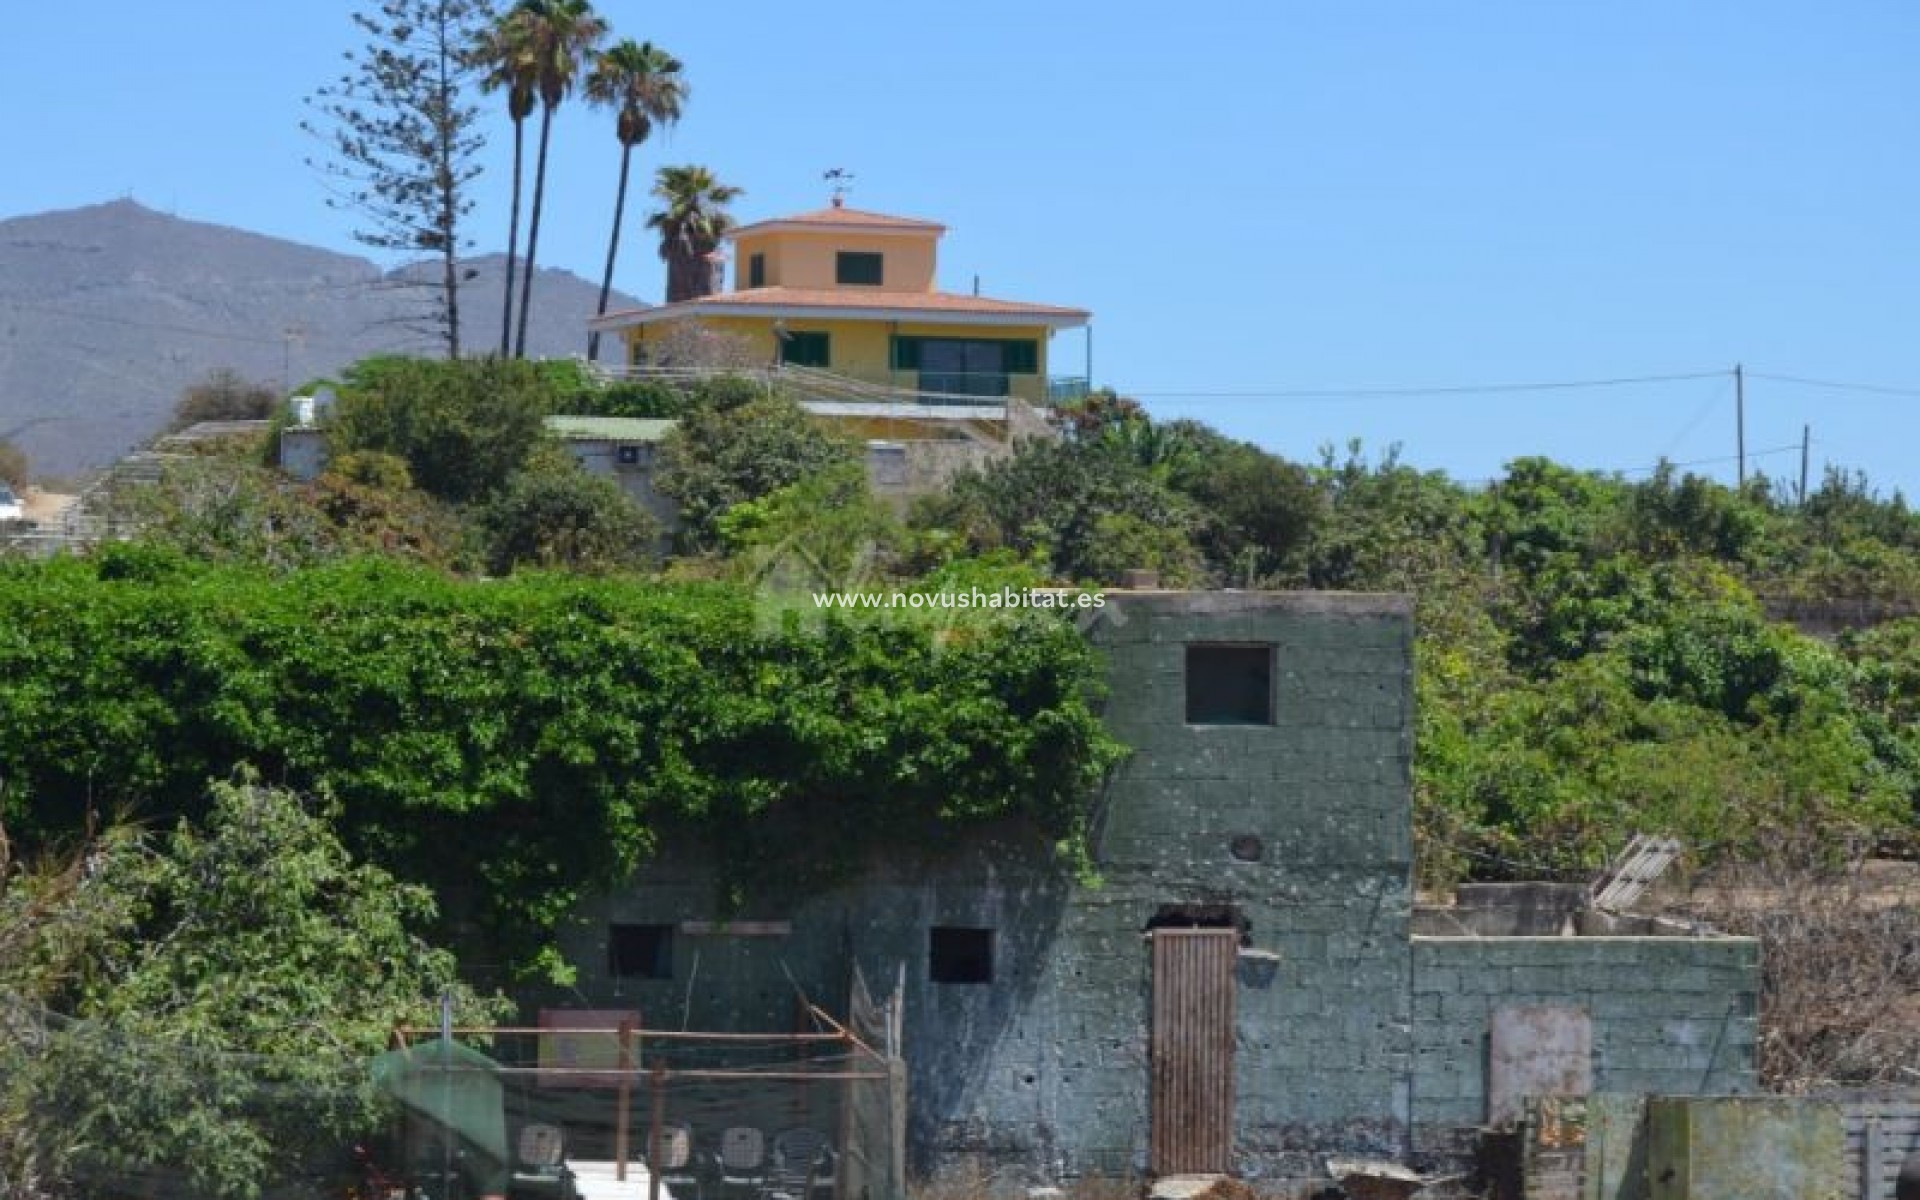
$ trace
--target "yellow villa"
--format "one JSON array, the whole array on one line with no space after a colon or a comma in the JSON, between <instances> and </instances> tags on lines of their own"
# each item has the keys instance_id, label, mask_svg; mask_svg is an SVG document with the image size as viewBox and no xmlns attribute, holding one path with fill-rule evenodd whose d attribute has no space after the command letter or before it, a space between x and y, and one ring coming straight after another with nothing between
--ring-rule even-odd
<instances>
[{"instance_id":1,"label":"yellow villa","mask_svg":"<svg viewBox=\"0 0 1920 1200\"><path fill-rule=\"evenodd\" d=\"M1081 309L944 292L936 288L937 249L945 228L937 223L846 208L837 201L831 208L742 226L730 234L736 287L676 303L609 313L593 321L592 328L621 335L631 367L671 366L677 338L691 328L725 335L755 362L820 369L853 379L934 398L1014 398L1036 404L1085 385L1082 379L1049 383L1049 342L1057 331L1087 326L1090 313Z\"/></svg>"}]
</instances>

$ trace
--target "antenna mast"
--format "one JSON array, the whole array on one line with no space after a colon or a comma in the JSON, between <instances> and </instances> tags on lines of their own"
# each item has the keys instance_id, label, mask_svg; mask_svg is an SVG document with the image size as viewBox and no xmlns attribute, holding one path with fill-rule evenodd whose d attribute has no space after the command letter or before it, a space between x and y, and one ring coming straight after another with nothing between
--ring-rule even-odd
<instances>
[{"instance_id":1,"label":"antenna mast","mask_svg":"<svg viewBox=\"0 0 1920 1200\"><path fill-rule=\"evenodd\" d=\"M834 208L843 207L845 196L851 191L855 175L850 171L843 168L835 167L824 171L822 177L831 187L831 203Z\"/></svg>"}]
</instances>

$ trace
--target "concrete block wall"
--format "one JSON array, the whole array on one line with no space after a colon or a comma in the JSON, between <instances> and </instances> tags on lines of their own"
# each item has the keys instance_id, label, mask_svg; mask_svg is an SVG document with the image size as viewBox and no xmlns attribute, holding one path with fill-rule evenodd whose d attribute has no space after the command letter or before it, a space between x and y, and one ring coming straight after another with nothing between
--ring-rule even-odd
<instances>
[{"instance_id":1,"label":"concrete block wall","mask_svg":"<svg viewBox=\"0 0 1920 1200\"><path fill-rule=\"evenodd\" d=\"M675 531L680 526L677 504L656 490L654 480L658 470L659 443L640 443L604 438L575 436L567 438L565 444L577 463L589 473L612 479L640 507L658 521L664 531ZM621 463L619 453L624 446L634 450L635 462Z\"/></svg>"},{"instance_id":2,"label":"concrete block wall","mask_svg":"<svg viewBox=\"0 0 1920 1200\"><path fill-rule=\"evenodd\" d=\"M1540 1004L1582 1006L1592 1020L1593 1090L1603 1093L1676 1095L1748 1093L1758 1087L1753 1068L1758 997L1758 943L1746 938L1415 937L1412 942L1414 1038L1412 1084L1415 1145L1423 1151L1449 1151L1456 1145L1455 1131L1486 1121L1488 1032L1494 1009L1510 1005Z\"/></svg>"},{"instance_id":3,"label":"concrete block wall","mask_svg":"<svg viewBox=\"0 0 1920 1200\"><path fill-rule=\"evenodd\" d=\"M1089 635L1109 658L1108 726L1135 751L1101 800L1095 843L1099 885L1075 883L1035 836L1011 829L980 837L932 858L879 863L858 885L754 916L791 922L784 938L677 938L674 979L615 981L606 976L605 923L713 920L711 879L670 855L619 894L590 906L566 947L583 972L572 1003L634 1003L694 1028L790 1028L793 982L830 1008L844 1002L848 973L856 961L876 988L890 987L904 964L912 1146L919 1170L982 1157L1003 1179L1039 1182L1092 1173L1127 1175L1146 1167L1149 1107L1150 923L1164 905L1231 905L1247 923L1249 948L1269 956L1238 973L1235 1169L1254 1178L1307 1176L1326 1152L1393 1154L1404 1145L1410 1111L1411 611L1403 598L1299 594L1115 594ZM1187 726L1186 645L1192 641L1273 646L1272 725ZM989 985L945 984L929 980L928 929L941 925L994 929L994 979Z\"/></svg>"},{"instance_id":4,"label":"concrete block wall","mask_svg":"<svg viewBox=\"0 0 1920 1200\"><path fill-rule=\"evenodd\" d=\"M1234 1171L1261 1182L1314 1176L1328 1155L1452 1154L1455 1130L1485 1121L1488 1025L1496 1007L1518 1004L1579 1004L1591 1015L1594 1091L1677 1094L1751 1091L1758 950L1751 940L1641 937L1413 937L1411 922L1412 624L1407 602L1387 597L1221 593L1115 593L1088 635L1108 658L1111 688L1104 719L1131 751L1096 810L1097 887L1073 880L1034 832L1006 826L949 846L906 848L842 890L766 904L744 916L788 922L780 936L678 936L673 979L615 981L606 975L605 923L714 921L714 881L688 855L668 851L626 889L589 906L566 948L583 973L567 1003L601 1008L637 1003L651 1021L698 1029L792 1029L795 985L828 1010L842 1010L855 964L878 992L904 978L912 1165L925 1173L971 1160L989 1167L1002 1190L1086 1174L1129 1175L1147 1166L1150 1110L1151 923L1165 906L1231 907L1246 930L1236 987ZM1186 651L1192 642L1272 646L1271 725L1187 725ZM929 930L941 925L993 930L992 982L943 984L929 978Z\"/></svg>"},{"instance_id":5,"label":"concrete block wall","mask_svg":"<svg viewBox=\"0 0 1920 1200\"><path fill-rule=\"evenodd\" d=\"M1407 939L1411 897L1411 619L1406 601L1391 597L1211 593L1109 597L1109 613L1092 634L1109 657L1113 694L1105 717L1116 736L1135 749L1111 786L1097 847L1109 906L1126 912L1119 924L1138 932L1162 904L1232 904L1247 921L1250 948L1278 956L1271 972L1242 971L1237 998L1235 1167L1252 1178L1304 1177L1327 1151L1394 1154L1405 1137L1410 1036ZM1186 723L1186 647L1194 643L1248 643L1274 647L1272 726L1193 726ZM1144 1136L1147 1099L1137 1081L1129 1107ZM1132 967L1136 990L1147 992L1144 947ZM1258 839L1257 862L1235 857L1248 839Z\"/></svg>"}]
</instances>

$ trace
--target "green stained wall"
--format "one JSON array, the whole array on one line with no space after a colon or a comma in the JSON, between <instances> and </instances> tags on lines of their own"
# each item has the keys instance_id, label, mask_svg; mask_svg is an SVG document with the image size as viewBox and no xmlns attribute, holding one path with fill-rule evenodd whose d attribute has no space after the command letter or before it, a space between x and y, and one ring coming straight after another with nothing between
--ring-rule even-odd
<instances>
[{"instance_id":1,"label":"green stained wall","mask_svg":"<svg viewBox=\"0 0 1920 1200\"><path fill-rule=\"evenodd\" d=\"M1583 1007L1592 1021L1593 1089L1602 1093L1687 1095L1749 1092L1757 1087L1754 1068L1758 979L1758 944L1745 938L1575 937L1416 937L1412 944L1414 1036L1413 1117L1422 1148L1446 1147L1455 1130L1485 1121L1487 1042L1493 1010L1508 1005L1551 1004Z\"/></svg>"},{"instance_id":2,"label":"green stained wall","mask_svg":"<svg viewBox=\"0 0 1920 1200\"><path fill-rule=\"evenodd\" d=\"M1839 1105L1799 1097L1651 1099L1647 1107L1648 1177L1650 1200L1841 1200L1855 1194L1845 1160L1845 1138Z\"/></svg>"},{"instance_id":3,"label":"green stained wall","mask_svg":"<svg viewBox=\"0 0 1920 1200\"><path fill-rule=\"evenodd\" d=\"M1329 1154L1399 1157L1414 1149L1415 1125L1479 1121L1484 1110L1484 1040L1490 1007L1504 997L1586 1002L1594 1012L1598 1083L1616 1090L1751 1084L1752 1011L1726 1011L1754 988L1751 943L1642 939L1484 939L1468 945L1411 937L1412 617L1405 598L1301 593L1116 593L1087 633L1110 660L1109 727L1134 750L1100 800L1095 841L1099 885L1077 883L1033 836L1011 828L877 862L859 885L783 905L765 901L744 917L790 923L783 936L677 936L673 979L617 982L606 975L605 923L706 921L715 917L711 879L671 847L631 887L584 908L570 948L583 976L567 1004L639 1004L653 1023L696 1028L791 1029L795 984L830 1011L842 1008L855 963L877 991L904 977L911 1102L909 1142L922 1171L978 1160L1006 1185L1143 1170L1149 1148L1150 922L1163 905L1229 905L1249 929L1237 979L1235 1170L1259 1180L1315 1176ZM1272 646L1271 725L1194 727L1186 723L1186 646L1195 642ZM929 928L944 925L994 929L994 980L988 984L935 983L929 979Z\"/></svg>"}]
</instances>

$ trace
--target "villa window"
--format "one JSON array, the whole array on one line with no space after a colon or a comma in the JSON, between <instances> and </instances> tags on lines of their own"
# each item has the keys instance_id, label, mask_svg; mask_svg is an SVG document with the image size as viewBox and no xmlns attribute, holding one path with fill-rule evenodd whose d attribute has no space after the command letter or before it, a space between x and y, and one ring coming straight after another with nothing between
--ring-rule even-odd
<instances>
[{"instance_id":1,"label":"villa window","mask_svg":"<svg viewBox=\"0 0 1920 1200\"><path fill-rule=\"evenodd\" d=\"M1191 644L1186 647L1186 723L1190 725L1270 725L1274 724L1273 683L1274 648L1270 645Z\"/></svg>"},{"instance_id":2,"label":"villa window","mask_svg":"<svg viewBox=\"0 0 1920 1200\"><path fill-rule=\"evenodd\" d=\"M830 334L823 332L789 332L784 333L780 340L780 361L784 364L804 367L825 368L831 366Z\"/></svg>"},{"instance_id":3,"label":"villa window","mask_svg":"<svg viewBox=\"0 0 1920 1200\"><path fill-rule=\"evenodd\" d=\"M988 928L932 927L929 932L929 977L931 982L947 984L991 984L993 976L993 930Z\"/></svg>"},{"instance_id":4,"label":"villa window","mask_svg":"<svg viewBox=\"0 0 1920 1200\"><path fill-rule=\"evenodd\" d=\"M862 252L840 251L836 257L836 284L845 285L878 286L883 283L883 254L876 252Z\"/></svg>"},{"instance_id":5,"label":"villa window","mask_svg":"<svg viewBox=\"0 0 1920 1200\"><path fill-rule=\"evenodd\" d=\"M609 972L616 978L667 979L672 978L672 951L674 928L671 924L636 924L614 923L608 929Z\"/></svg>"},{"instance_id":6,"label":"villa window","mask_svg":"<svg viewBox=\"0 0 1920 1200\"><path fill-rule=\"evenodd\" d=\"M764 253L756 253L749 256L748 279L748 288L760 288L766 286L766 257Z\"/></svg>"},{"instance_id":7,"label":"villa window","mask_svg":"<svg viewBox=\"0 0 1920 1200\"><path fill-rule=\"evenodd\" d=\"M1010 375L1037 373L1039 362L1038 342L1032 339L997 339L900 336L892 343L892 364L895 370L919 372L919 388L927 392L988 397L1008 395Z\"/></svg>"}]
</instances>

